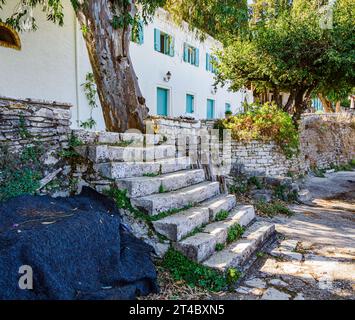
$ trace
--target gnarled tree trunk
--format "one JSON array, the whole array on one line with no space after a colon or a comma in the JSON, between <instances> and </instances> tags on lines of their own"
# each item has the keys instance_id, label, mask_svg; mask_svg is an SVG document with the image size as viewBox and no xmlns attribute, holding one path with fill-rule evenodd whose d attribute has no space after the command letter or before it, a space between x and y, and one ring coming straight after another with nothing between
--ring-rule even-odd
<instances>
[{"instance_id":1,"label":"gnarled tree trunk","mask_svg":"<svg viewBox=\"0 0 355 320\"><path fill-rule=\"evenodd\" d=\"M334 113L334 111L331 101L328 100L323 94L319 93L318 96L321 101L321 102L323 106L324 111L327 113Z\"/></svg>"},{"instance_id":2,"label":"gnarled tree trunk","mask_svg":"<svg viewBox=\"0 0 355 320\"><path fill-rule=\"evenodd\" d=\"M107 131L123 132L130 128L135 128L144 131L144 120L147 115L149 110L145 105L145 100L142 95L140 90L135 72L132 65L129 50L132 28L130 24L123 24L123 26L118 26L119 20L129 15L133 18L136 12L135 0L127 1L126 5L124 1L102 0L88 0L84 1L78 1L78 6L76 9L76 15L81 26L86 44L97 87L98 93L102 108Z\"/></svg>"}]
</instances>

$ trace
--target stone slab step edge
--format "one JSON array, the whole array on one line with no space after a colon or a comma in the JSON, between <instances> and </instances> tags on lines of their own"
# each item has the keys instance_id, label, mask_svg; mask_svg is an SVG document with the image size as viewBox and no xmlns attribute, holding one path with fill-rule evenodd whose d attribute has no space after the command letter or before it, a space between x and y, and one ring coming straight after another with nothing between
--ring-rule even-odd
<instances>
[{"instance_id":1,"label":"stone slab step edge","mask_svg":"<svg viewBox=\"0 0 355 320\"><path fill-rule=\"evenodd\" d=\"M146 174L164 174L189 169L191 168L191 160L187 157L181 157L179 158L174 158L168 159L152 162L137 162L133 163L129 162L112 162L102 163L94 165L94 170L100 173L104 177L115 180L119 179L135 177L140 177Z\"/></svg>"},{"instance_id":2,"label":"stone slab step edge","mask_svg":"<svg viewBox=\"0 0 355 320\"><path fill-rule=\"evenodd\" d=\"M209 258L203 262L203 265L224 272L231 268L239 269L263 244L268 238L274 234L275 230L275 225L271 223L263 221L257 221L252 224L244 234L242 238L229 245L224 249L218 252L216 252Z\"/></svg>"},{"instance_id":3,"label":"stone slab step edge","mask_svg":"<svg viewBox=\"0 0 355 320\"><path fill-rule=\"evenodd\" d=\"M163 145L147 147L136 147L128 146L124 147L105 145L88 145L90 146L81 147L77 148L77 152L82 156L86 157L90 160L95 163L101 163L113 161L136 162L147 162L151 161L164 159L169 158L174 158L176 153L175 147L170 145Z\"/></svg>"},{"instance_id":4,"label":"stone slab step edge","mask_svg":"<svg viewBox=\"0 0 355 320\"><path fill-rule=\"evenodd\" d=\"M201 183L174 191L137 198L131 199L132 205L145 212L150 215L156 215L160 213L175 209L181 209L189 205L196 205L196 204L213 197L220 193L220 187L219 182L213 182L207 181Z\"/></svg>"},{"instance_id":5,"label":"stone slab step edge","mask_svg":"<svg viewBox=\"0 0 355 320\"><path fill-rule=\"evenodd\" d=\"M162 189L166 191L174 191L186 187L200 183L205 181L205 174L203 169L195 169L193 170L187 170L170 173L165 174L153 177L137 177L122 179L116 179L116 185L118 189L125 190L125 188L128 192L129 197L133 198L145 196L158 193Z\"/></svg>"},{"instance_id":6,"label":"stone slab step edge","mask_svg":"<svg viewBox=\"0 0 355 320\"><path fill-rule=\"evenodd\" d=\"M221 209L229 211L235 206L235 196L223 194L203 202L198 206L187 210L183 212L172 215L157 221L153 222L153 226L157 232L165 236L172 241L179 241L197 228L212 222L211 219L212 216L214 220L215 214L211 216L211 212L215 213L217 209ZM220 200L227 199L224 201Z\"/></svg>"},{"instance_id":7,"label":"stone slab step edge","mask_svg":"<svg viewBox=\"0 0 355 320\"><path fill-rule=\"evenodd\" d=\"M230 214L226 220L212 223L206 226L203 231L174 244L175 248L189 258L197 262L203 261L209 258L216 250L216 244L225 244L227 240L228 230L232 225L239 224L244 227L250 224L255 218L254 206L241 205L236 207Z\"/></svg>"}]
</instances>

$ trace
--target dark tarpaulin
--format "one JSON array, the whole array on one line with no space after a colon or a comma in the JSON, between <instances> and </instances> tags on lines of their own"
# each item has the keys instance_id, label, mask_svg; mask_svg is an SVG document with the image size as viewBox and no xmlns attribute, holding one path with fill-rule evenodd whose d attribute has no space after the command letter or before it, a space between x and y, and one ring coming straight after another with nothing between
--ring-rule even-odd
<instances>
[{"instance_id":1,"label":"dark tarpaulin","mask_svg":"<svg viewBox=\"0 0 355 320\"><path fill-rule=\"evenodd\" d=\"M0 204L0 299L133 299L138 295L146 295L152 292L157 292L156 272L155 267L151 259L152 248L132 235L121 225L119 214L112 200L88 188L84 188L81 195L67 198L55 199L48 196L21 196ZM23 265L30 265L33 270L33 290L21 290L18 283L21 276L18 269Z\"/></svg>"}]
</instances>

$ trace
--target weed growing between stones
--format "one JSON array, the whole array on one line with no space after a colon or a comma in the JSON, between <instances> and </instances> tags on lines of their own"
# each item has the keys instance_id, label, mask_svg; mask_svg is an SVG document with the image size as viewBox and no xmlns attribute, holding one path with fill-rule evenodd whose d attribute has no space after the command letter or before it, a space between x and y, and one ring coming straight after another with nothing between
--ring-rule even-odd
<instances>
[{"instance_id":1,"label":"weed growing between stones","mask_svg":"<svg viewBox=\"0 0 355 320\"><path fill-rule=\"evenodd\" d=\"M231 282L231 280L228 276L228 273L225 275L217 271L207 267L201 265L189 259L174 249L170 248L166 254L161 264L163 268L169 271L175 281L182 281L186 282L189 286L194 287L200 287L206 289L210 291L217 292L226 289ZM235 274L233 271L233 280L234 282L239 278L239 274L236 270Z\"/></svg>"},{"instance_id":2,"label":"weed growing between stones","mask_svg":"<svg viewBox=\"0 0 355 320\"><path fill-rule=\"evenodd\" d=\"M80 157L80 155L75 151L75 147L82 146L83 144L83 142L72 133L71 133L70 137L69 135L68 147L63 149L64 150L59 151L58 155L63 158L66 159L71 159Z\"/></svg>"},{"instance_id":3,"label":"weed growing between stones","mask_svg":"<svg viewBox=\"0 0 355 320\"><path fill-rule=\"evenodd\" d=\"M225 248L225 244L221 243L217 243L215 249L217 251L221 251Z\"/></svg>"},{"instance_id":4,"label":"weed growing between stones","mask_svg":"<svg viewBox=\"0 0 355 320\"><path fill-rule=\"evenodd\" d=\"M225 210L222 210L216 214L215 221L222 221L228 218L229 214L229 212Z\"/></svg>"},{"instance_id":5,"label":"weed growing between stones","mask_svg":"<svg viewBox=\"0 0 355 320\"><path fill-rule=\"evenodd\" d=\"M235 241L240 238L245 231L245 229L241 226L242 225L236 224L232 226L228 229L227 236L227 243L231 243Z\"/></svg>"},{"instance_id":6,"label":"weed growing between stones","mask_svg":"<svg viewBox=\"0 0 355 320\"><path fill-rule=\"evenodd\" d=\"M255 205L258 212L262 214L262 215L266 215L270 217L272 217L278 214L283 214L288 216L292 216L293 215L293 211L291 210L280 201L275 201L268 203L262 201L258 201Z\"/></svg>"},{"instance_id":7,"label":"weed growing between stones","mask_svg":"<svg viewBox=\"0 0 355 320\"><path fill-rule=\"evenodd\" d=\"M25 194L35 194L40 186L40 180L42 177L40 160L43 155L44 151L41 145L37 142L33 140L32 136L25 125L25 118L21 115L19 119L19 125L18 127L20 138L32 140L21 152L15 153L6 146L2 146L0 149L0 201L5 201L11 198Z\"/></svg>"}]
</instances>

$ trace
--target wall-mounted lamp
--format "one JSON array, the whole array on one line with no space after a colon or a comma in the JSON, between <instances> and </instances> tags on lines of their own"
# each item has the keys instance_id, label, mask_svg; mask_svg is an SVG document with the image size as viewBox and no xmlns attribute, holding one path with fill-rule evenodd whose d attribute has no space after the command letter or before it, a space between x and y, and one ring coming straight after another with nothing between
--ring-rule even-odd
<instances>
[{"instance_id":1,"label":"wall-mounted lamp","mask_svg":"<svg viewBox=\"0 0 355 320\"><path fill-rule=\"evenodd\" d=\"M169 82L171 78L172 75L170 71L168 71L164 78L165 83L166 82Z\"/></svg>"},{"instance_id":2,"label":"wall-mounted lamp","mask_svg":"<svg viewBox=\"0 0 355 320\"><path fill-rule=\"evenodd\" d=\"M212 86L211 91L211 92L214 96L217 92L217 87L216 86Z\"/></svg>"}]
</instances>

